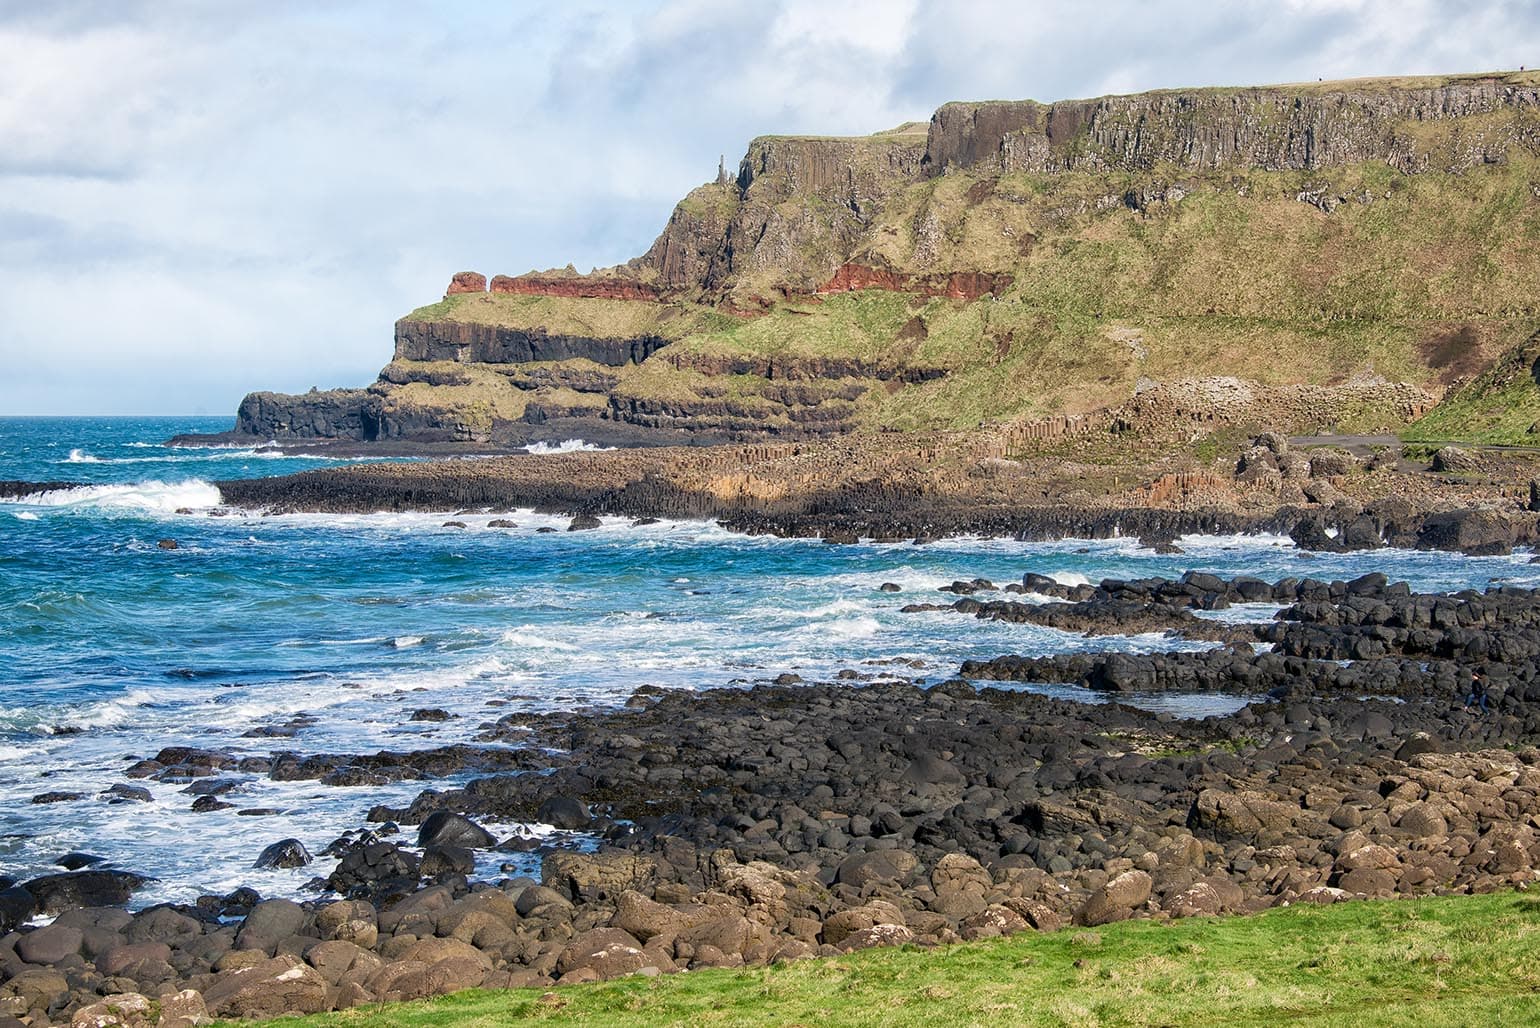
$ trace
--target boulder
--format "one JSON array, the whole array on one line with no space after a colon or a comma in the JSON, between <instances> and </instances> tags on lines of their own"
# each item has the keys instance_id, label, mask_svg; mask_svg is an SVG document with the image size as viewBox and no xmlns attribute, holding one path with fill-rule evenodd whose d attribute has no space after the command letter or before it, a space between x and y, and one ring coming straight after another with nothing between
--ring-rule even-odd
<instances>
[{"instance_id":1,"label":"boulder","mask_svg":"<svg viewBox=\"0 0 1540 1028\"><path fill-rule=\"evenodd\" d=\"M602 981L638 972L647 966L656 966L656 960L642 948L642 944L633 936L619 928L597 928L578 934L559 954L555 967L556 974L564 976L583 969L590 970Z\"/></svg>"},{"instance_id":2,"label":"boulder","mask_svg":"<svg viewBox=\"0 0 1540 1028\"><path fill-rule=\"evenodd\" d=\"M492 835L465 816L446 811L436 811L425 819L420 826L417 843L419 847L437 846L442 847L455 846L473 849L489 848L497 842Z\"/></svg>"},{"instance_id":3,"label":"boulder","mask_svg":"<svg viewBox=\"0 0 1540 1028\"><path fill-rule=\"evenodd\" d=\"M657 937L671 939L688 924L688 919L685 914L669 906L656 902L633 890L627 890L617 897L613 925L627 932L644 943Z\"/></svg>"},{"instance_id":4,"label":"boulder","mask_svg":"<svg viewBox=\"0 0 1540 1028\"><path fill-rule=\"evenodd\" d=\"M420 867L420 873L426 878L439 878L446 875L462 875L469 876L475 872L475 856L473 850L460 846L432 846L425 849Z\"/></svg>"},{"instance_id":5,"label":"boulder","mask_svg":"<svg viewBox=\"0 0 1540 1028\"><path fill-rule=\"evenodd\" d=\"M542 863L542 880L544 885L573 900L611 900L629 889L641 890L656 878L657 862L650 858L627 853L585 854L559 850L548 855Z\"/></svg>"},{"instance_id":6,"label":"boulder","mask_svg":"<svg viewBox=\"0 0 1540 1028\"><path fill-rule=\"evenodd\" d=\"M542 802L537 811L537 820L557 828L572 830L583 829L590 824L592 817L587 806L579 799L568 796L553 796Z\"/></svg>"},{"instance_id":7,"label":"boulder","mask_svg":"<svg viewBox=\"0 0 1540 1028\"><path fill-rule=\"evenodd\" d=\"M959 935L966 941L1012 935L1032 928L1024 917L1008 906L998 904L988 906L984 909L963 919L959 926Z\"/></svg>"},{"instance_id":8,"label":"boulder","mask_svg":"<svg viewBox=\"0 0 1540 1028\"><path fill-rule=\"evenodd\" d=\"M119 906L127 902L149 879L130 872L106 870L87 870L42 876L27 882L23 886L33 897L40 913L55 914L80 907Z\"/></svg>"},{"instance_id":9,"label":"boulder","mask_svg":"<svg viewBox=\"0 0 1540 1028\"><path fill-rule=\"evenodd\" d=\"M857 932L847 937L839 948L847 952L870 948L903 945L914 941L916 937L914 932L906 926L894 924L880 924Z\"/></svg>"},{"instance_id":10,"label":"boulder","mask_svg":"<svg viewBox=\"0 0 1540 1028\"><path fill-rule=\"evenodd\" d=\"M373 905L365 901L355 900L333 902L319 909L316 915L316 927L322 939L348 942L366 949L373 949L378 939L377 913Z\"/></svg>"},{"instance_id":11,"label":"boulder","mask_svg":"<svg viewBox=\"0 0 1540 1028\"><path fill-rule=\"evenodd\" d=\"M203 997L209 1013L217 1017L270 1018L286 1013L313 1014L327 1009L328 984L319 972L305 964L296 956L284 954L246 967L223 972L204 990Z\"/></svg>"},{"instance_id":12,"label":"boulder","mask_svg":"<svg viewBox=\"0 0 1540 1028\"><path fill-rule=\"evenodd\" d=\"M289 838L270 845L263 850L256 860L253 866L258 869L279 868L296 868L309 865L313 859L306 847L297 839Z\"/></svg>"},{"instance_id":13,"label":"boulder","mask_svg":"<svg viewBox=\"0 0 1540 1028\"><path fill-rule=\"evenodd\" d=\"M257 950L273 955L277 945L281 940L300 933L305 924L307 917L305 910L298 904L286 899L274 899L258 903L247 916L237 934L235 944L238 949ZM210 999L211 1009L214 1002Z\"/></svg>"},{"instance_id":14,"label":"boulder","mask_svg":"<svg viewBox=\"0 0 1540 1028\"><path fill-rule=\"evenodd\" d=\"M160 1014L157 1028L194 1028L208 1024L210 1020L208 1010L202 994L192 989L184 989L178 992L160 995Z\"/></svg>"},{"instance_id":15,"label":"boulder","mask_svg":"<svg viewBox=\"0 0 1540 1028\"><path fill-rule=\"evenodd\" d=\"M1096 926L1126 919L1150 898L1153 883L1150 874L1140 870L1132 870L1121 873L1093 892L1075 916L1076 923L1085 926Z\"/></svg>"},{"instance_id":16,"label":"boulder","mask_svg":"<svg viewBox=\"0 0 1540 1028\"><path fill-rule=\"evenodd\" d=\"M158 977L162 968L168 971L172 958L171 947L164 942L150 941L118 945L107 950L96 958L96 968L105 977L127 977L137 979L144 977Z\"/></svg>"},{"instance_id":17,"label":"boulder","mask_svg":"<svg viewBox=\"0 0 1540 1028\"><path fill-rule=\"evenodd\" d=\"M150 998L138 993L115 993L77 1009L70 1021L71 1028L148 1028L157 1023Z\"/></svg>"},{"instance_id":18,"label":"boulder","mask_svg":"<svg viewBox=\"0 0 1540 1028\"><path fill-rule=\"evenodd\" d=\"M68 956L80 954L83 943L83 932L78 928L49 925L24 934L15 943L16 954L29 963L43 965L57 964Z\"/></svg>"},{"instance_id":19,"label":"boulder","mask_svg":"<svg viewBox=\"0 0 1540 1028\"><path fill-rule=\"evenodd\" d=\"M904 881L919 867L919 860L907 850L878 850L854 854L844 859L837 867L836 881L859 889L875 882Z\"/></svg>"}]
</instances>

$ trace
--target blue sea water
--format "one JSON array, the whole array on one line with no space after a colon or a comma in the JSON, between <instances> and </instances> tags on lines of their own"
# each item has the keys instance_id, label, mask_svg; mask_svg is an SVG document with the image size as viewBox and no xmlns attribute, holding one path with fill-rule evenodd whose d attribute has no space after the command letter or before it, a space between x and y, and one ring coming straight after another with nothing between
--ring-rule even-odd
<instances>
[{"instance_id":1,"label":"blue sea water","mask_svg":"<svg viewBox=\"0 0 1540 1028\"><path fill-rule=\"evenodd\" d=\"M246 755L412 750L475 740L482 725L514 712L620 703L642 683L698 689L763 682L787 671L818 681L847 668L864 675L945 680L963 659L1112 647L1135 651L1171 647L1155 636L1089 639L1034 626L982 622L950 613L900 614L905 603L939 598L934 589L960 577L1011 581L1030 570L1073 581L1205 570L1227 575L1349 577L1378 569L1426 590L1540 581L1526 554L1489 558L1393 551L1354 555L1306 555L1279 538L1187 538L1182 555L1157 555L1131 540L1042 543L962 539L934 543L828 546L815 541L738 536L706 522L666 522L641 528L614 517L590 532L564 532L568 519L526 512L272 516L223 508L214 480L305 470L338 462L286 455L277 447L194 450L160 446L173 433L227 428L220 418L0 418L0 479L69 480L80 485L0 504L0 873L21 877L47 872L67 850L87 850L159 879L137 901L184 900L250 883L266 894L294 894L329 863L292 871L252 871L249 865L264 845L292 835L316 852L378 802L403 803L432 782L350 790L243 775L229 810L195 814L183 786L144 781L153 801L112 805L99 798L133 760L170 745L200 745ZM1186 716L1228 710L1228 698L1162 696L1139 701ZM248 735L298 719L306 723L291 739ZM449 721L411 721L414 709L448 710ZM80 793L81 799L34 805L44 792ZM1237 609L1226 616L1265 619L1273 608ZM545 831L542 826L499 825L500 834ZM277 810L266 817L238 816L249 807ZM488 527L499 516L516 522L513 529Z\"/></svg>"}]
</instances>

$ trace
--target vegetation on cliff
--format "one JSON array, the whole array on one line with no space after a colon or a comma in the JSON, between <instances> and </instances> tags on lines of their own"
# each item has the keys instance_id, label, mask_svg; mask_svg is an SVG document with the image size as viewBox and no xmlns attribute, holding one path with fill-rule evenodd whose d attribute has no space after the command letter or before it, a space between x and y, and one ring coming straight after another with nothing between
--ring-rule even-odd
<instances>
[{"instance_id":1,"label":"vegetation on cliff","mask_svg":"<svg viewBox=\"0 0 1540 1028\"><path fill-rule=\"evenodd\" d=\"M478 396L416 388L404 360L374 389L402 426L437 420L468 438L489 438L499 422L576 416L636 427L747 435L819 435L856 430L967 428L986 422L1085 412L1127 402L1143 384L1228 375L1271 385L1401 381L1437 395L1468 382L1540 326L1540 268L1531 257L1540 226L1540 77L1521 74L1365 81L1251 89L1170 91L1045 105L1027 101L944 105L929 123L858 138L762 137L753 141L737 173L699 187L681 202L651 250L627 265L599 273L542 275L555 295L462 292L411 313L401 324L471 324L544 336L608 341L647 338L660 345L600 382L584 369L550 369L542 387L501 363L486 364ZM1426 424L1450 435L1512 440L1512 426L1465 425L1468 403ZM1344 429L1404 427L1367 417ZM647 289L659 300L603 299Z\"/></svg>"}]
</instances>

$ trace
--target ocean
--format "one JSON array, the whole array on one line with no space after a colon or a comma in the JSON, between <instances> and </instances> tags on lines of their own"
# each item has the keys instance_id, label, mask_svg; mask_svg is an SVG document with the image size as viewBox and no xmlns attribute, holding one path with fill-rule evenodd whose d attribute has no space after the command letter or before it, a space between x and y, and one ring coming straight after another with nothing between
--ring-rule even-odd
<instances>
[{"instance_id":1,"label":"ocean","mask_svg":"<svg viewBox=\"0 0 1540 1028\"><path fill-rule=\"evenodd\" d=\"M1204 572L1348 579L1375 569L1422 589L1483 588L1493 582L1540 585L1528 553L1486 558L1404 551L1313 556L1276 537L1183 538L1183 554L1157 555L1131 539L1042 543L957 538L933 543L847 545L735 535L704 521L643 525L608 517L597 531L565 532L569 518L528 512L274 516L222 508L215 480L287 473L348 462L285 454L278 446L178 450L161 445L175 433L224 431L228 418L0 418L0 479L80 483L0 505L0 873L20 880L57 870L60 855L81 850L156 879L134 903L183 902L250 884L265 895L304 896L305 883L330 871L327 857L304 869L255 871L250 865L266 844L294 836L316 854L343 831L361 827L375 803L403 805L425 788L459 784L455 779L351 789L237 774L228 809L195 814L186 785L124 778L125 768L169 745L194 745L246 756L417 750L476 740L483 725L512 713L620 704L641 684L692 689L746 686L788 673L823 681L848 668L866 676L949 680L963 659L1108 648L1143 651L1173 647L1159 635L1088 639L1038 626L984 622L952 613L900 614L903 604L951 598L934 590L956 579L1018 580L1028 570L1071 582ZM1242 702L1230 696L1133 696L1132 702L1183 717L1222 713ZM533 871L532 857L486 852L477 871L489 875ZM150 802L110 802L102 793L120 782L150 789ZM541 825L490 825L499 836L546 831ZM1265 619L1275 608L1238 608L1216 616ZM1091 702L1104 698L1064 685L1042 690ZM446 711L446 720L411 720L423 708ZM50 792L75 798L33 802Z\"/></svg>"}]
</instances>

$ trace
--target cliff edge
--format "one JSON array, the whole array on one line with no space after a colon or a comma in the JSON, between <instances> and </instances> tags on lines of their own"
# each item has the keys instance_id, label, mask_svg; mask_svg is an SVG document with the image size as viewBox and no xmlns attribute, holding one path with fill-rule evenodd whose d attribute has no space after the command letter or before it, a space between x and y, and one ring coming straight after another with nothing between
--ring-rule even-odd
<instances>
[{"instance_id":1,"label":"cliff edge","mask_svg":"<svg viewBox=\"0 0 1540 1028\"><path fill-rule=\"evenodd\" d=\"M1395 431L1530 337L1540 322L1540 270L1531 257L1540 232L1540 75L1516 73L1157 92L1086 100L947 103L926 122L858 138L764 137L752 141L734 176L725 172L682 199L647 253L610 270L455 275L443 298L396 323L394 356L371 387L292 397L258 392L242 403L236 433L282 440L419 441L496 445L574 436L620 443L806 438L889 429L952 429L1084 415L1131 403L1151 390L1220 375L1261 388L1396 386L1423 398L1412 404L1329 405L1330 415L1301 412L1289 430Z\"/></svg>"}]
</instances>

